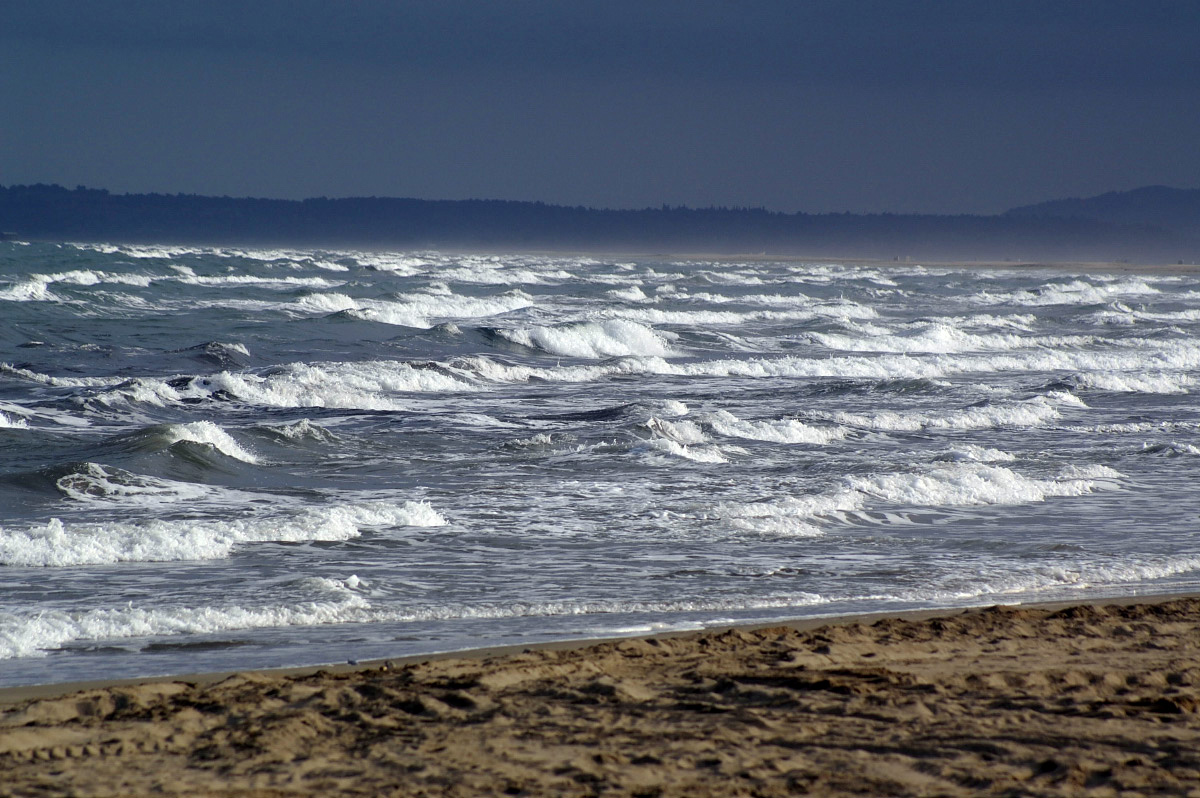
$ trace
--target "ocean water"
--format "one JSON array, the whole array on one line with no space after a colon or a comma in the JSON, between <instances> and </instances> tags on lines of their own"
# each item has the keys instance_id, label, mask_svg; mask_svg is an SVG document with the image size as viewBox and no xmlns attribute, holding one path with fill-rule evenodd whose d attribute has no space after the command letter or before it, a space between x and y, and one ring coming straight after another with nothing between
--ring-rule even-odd
<instances>
[{"instance_id":1,"label":"ocean water","mask_svg":"<svg viewBox=\"0 0 1200 798\"><path fill-rule=\"evenodd\" d=\"M144 247L0 242L0 685L333 662L557 639L626 634L779 618L1200 589L1200 386L1200 277L783 262Z\"/></svg>"}]
</instances>

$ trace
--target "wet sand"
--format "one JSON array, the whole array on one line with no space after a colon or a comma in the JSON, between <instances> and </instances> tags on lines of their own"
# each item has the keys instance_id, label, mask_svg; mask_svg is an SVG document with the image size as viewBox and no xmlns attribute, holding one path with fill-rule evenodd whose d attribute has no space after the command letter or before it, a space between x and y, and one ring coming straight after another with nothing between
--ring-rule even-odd
<instances>
[{"instance_id":1,"label":"wet sand","mask_svg":"<svg viewBox=\"0 0 1200 798\"><path fill-rule=\"evenodd\" d=\"M991 608L929 618L886 618L806 628L779 626L616 641L585 646L297 674L245 673L218 679L155 680L32 699L38 689L4 691L0 706L0 795L440 796L525 795L703 796L710 795L1200 795L1200 598L1186 597L1129 605L1083 604L1060 608Z\"/></svg>"}]
</instances>

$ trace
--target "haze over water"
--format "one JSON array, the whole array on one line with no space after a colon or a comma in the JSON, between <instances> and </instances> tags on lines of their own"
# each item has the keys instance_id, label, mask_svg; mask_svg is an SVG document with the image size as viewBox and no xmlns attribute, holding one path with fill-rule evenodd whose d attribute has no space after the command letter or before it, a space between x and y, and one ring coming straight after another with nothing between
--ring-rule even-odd
<instances>
[{"instance_id":1,"label":"haze over water","mask_svg":"<svg viewBox=\"0 0 1200 798\"><path fill-rule=\"evenodd\" d=\"M812 263L213 249L0 243L0 684L321 663L550 639L636 633L746 620L1196 589L1200 581L1200 497L1194 489L1200 457L1200 412L1192 396L1200 369L1200 278L1194 275L1079 275L1040 269L991 270Z\"/></svg>"}]
</instances>

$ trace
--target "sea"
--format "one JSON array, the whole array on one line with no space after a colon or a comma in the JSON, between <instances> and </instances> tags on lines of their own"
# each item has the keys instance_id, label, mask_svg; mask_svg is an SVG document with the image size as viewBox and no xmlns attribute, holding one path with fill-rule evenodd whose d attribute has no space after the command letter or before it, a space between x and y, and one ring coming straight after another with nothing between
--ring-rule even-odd
<instances>
[{"instance_id":1,"label":"sea","mask_svg":"<svg viewBox=\"0 0 1200 798\"><path fill-rule=\"evenodd\" d=\"M611 637L807 617L1200 591L1200 275L796 260L142 246L0 242L0 685L325 664L548 641Z\"/></svg>"}]
</instances>

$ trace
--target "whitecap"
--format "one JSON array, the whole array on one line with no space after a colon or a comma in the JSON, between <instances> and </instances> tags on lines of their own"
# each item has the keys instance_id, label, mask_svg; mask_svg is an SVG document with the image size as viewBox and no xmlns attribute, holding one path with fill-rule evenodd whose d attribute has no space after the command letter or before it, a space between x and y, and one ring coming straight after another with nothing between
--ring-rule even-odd
<instances>
[{"instance_id":1,"label":"whitecap","mask_svg":"<svg viewBox=\"0 0 1200 798\"><path fill-rule=\"evenodd\" d=\"M191 423L166 425L161 428L162 435L167 439L168 445L184 441L210 446L227 456L244 462L253 464L258 462L258 457L239 443L222 428L210 421L200 421Z\"/></svg>"},{"instance_id":2,"label":"whitecap","mask_svg":"<svg viewBox=\"0 0 1200 798\"><path fill-rule=\"evenodd\" d=\"M718 410L708 416L707 422L717 434L745 439L787 444L808 444L823 445L845 438L849 430L839 427L819 427L810 425L795 419L783 419L763 421L750 421L744 420L725 410Z\"/></svg>"},{"instance_id":3,"label":"whitecap","mask_svg":"<svg viewBox=\"0 0 1200 798\"><path fill-rule=\"evenodd\" d=\"M116 467L87 462L56 480L55 485L66 497L78 501L115 501L156 506L164 501L195 501L211 495L215 489L206 486L132 473Z\"/></svg>"},{"instance_id":4,"label":"whitecap","mask_svg":"<svg viewBox=\"0 0 1200 798\"><path fill-rule=\"evenodd\" d=\"M667 357L679 354L667 341L665 334L657 332L651 328L633 322L612 319L604 321L572 323L550 327L544 326L496 330L497 334L512 342L560 356L595 359L608 357L633 355Z\"/></svg>"},{"instance_id":5,"label":"whitecap","mask_svg":"<svg viewBox=\"0 0 1200 798\"><path fill-rule=\"evenodd\" d=\"M10 417L4 410L0 410L0 429L28 429L28 422L23 418L14 416Z\"/></svg>"},{"instance_id":6,"label":"whitecap","mask_svg":"<svg viewBox=\"0 0 1200 798\"><path fill-rule=\"evenodd\" d=\"M1166 394L1187 394L1194 381L1189 375L1177 373L1139 373L1087 372L1076 375L1076 382L1081 388L1123 393Z\"/></svg>"},{"instance_id":7,"label":"whitecap","mask_svg":"<svg viewBox=\"0 0 1200 798\"><path fill-rule=\"evenodd\" d=\"M520 291L513 291L494 296L474 297L455 294L448 289L437 291L437 286L431 286L431 291L423 294L408 294L397 300L360 299L339 293L310 294L297 300L292 307L303 313L326 313L351 312L363 319L387 324L428 329L442 321L490 317L529 307L534 304L532 297Z\"/></svg>"},{"instance_id":8,"label":"whitecap","mask_svg":"<svg viewBox=\"0 0 1200 798\"><path fill-rule=\"evenodd\" d=\"M952 465L921 472L881 474L863 477L853 476L846 479L848 486L871 497L896 504L931 506L1010 505L1044 501L1048 497L1080 496L1098 489L1114 487L1121 475L1112 469L1100 466L1064 471L1058 478L1050 479L1029 478L1005 467L975 462L957 462Z\"/></svg>"},{"instance_id":9,"label":"whitecap","mask_svg":"<svg viewBox=\"0 0 1200 798\"><path fill-rule=\"evenodd\" d=\"M871 412L825 411L814 411L809 415L844 425L876 430L914 432L924 430L979 430L1003 427L1033 427L1042 426L1061 417L1060 406L1086 407L1078 397L1065 392L1053 392L1018 402L1001 402L946 411L875 411Z\"/></svg>"},{"instance_id":10,"label":"whitecap","mask_svg":"<svg viewBox=\"0 0 1200 798\"><path fill-rule=\"evenodd\" d=\"M364 528L387 528L403 526L444 526L448 521L427 502L407 501L400 504L373 502L310 508L287 514L256 515L229 519L189 519L68 523L56 518L44 524L24 528L0 527L0 564L31 567L63 567L124 562L156 562L219 559L228 556L235 546L265 542L337 541L358 537Z\"/></svg>"},{"instance_id":11,"label":"whitecap","mask_svg":"<svg viewBox=\"0 0 1200 798\"><path fill-rule=\"evenodd\" d=\"M725 502L718 506L718 516L735 529L764 535L788 537L816 537L826 534L820 524L827 520L844 520L851 514L861 512L866 498L858 491L839 488L830 492L799 496L789 496L769 501L730 504Z\"/></svg>"},{"instance_id":12,"label":"whitecap","mask_svg":"<svg viewBox=\"0 0 1200 798\"><path fill-rule=\"evenodd\" d=\"M988 305L1003 304L1032 307L1056 305L1081 305L1104 304L1116 297L1154 295L1162 292L1142 279L1126 278L1100 282L1099 286L1086 280L1078 279L1063 283L1048 283L1035 289L1020 289L1005 293L981 292L970 299L976 303ZM1098 282L1103 278L1095 278Z\"/></svg>"}]
</instances>

